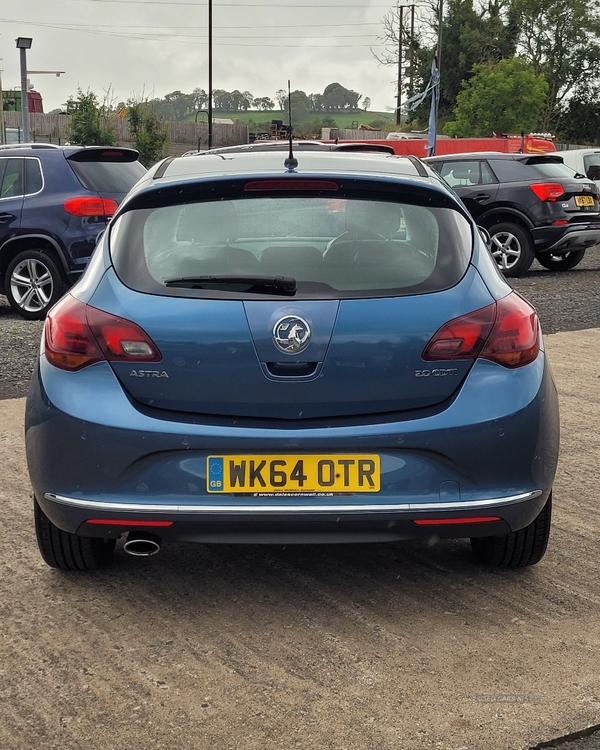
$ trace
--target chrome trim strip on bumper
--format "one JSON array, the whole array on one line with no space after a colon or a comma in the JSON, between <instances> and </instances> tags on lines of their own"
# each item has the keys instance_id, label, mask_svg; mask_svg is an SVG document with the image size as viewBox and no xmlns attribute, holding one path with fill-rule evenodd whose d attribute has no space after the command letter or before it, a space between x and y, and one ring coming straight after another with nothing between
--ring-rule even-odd
<instances>
[{"instance_id":1,"label":"chrome trim strip on bumper","mask_svg":"<svg viewBox=\"0 0 600 750\"><path fill-rule=\"evenodd\" d=\"M330 505L244 505L166 505L91 501L47 493L43 494L46 500L90 511L108 511L138 513L187 514L286 514L309 513L370 513L432 511L448 510L473 511L491 507L509 505L534 499L542 494L542 489L505 497L467 502L452 502L344 505L340 504Z\"/></svg>"}]
</instances>

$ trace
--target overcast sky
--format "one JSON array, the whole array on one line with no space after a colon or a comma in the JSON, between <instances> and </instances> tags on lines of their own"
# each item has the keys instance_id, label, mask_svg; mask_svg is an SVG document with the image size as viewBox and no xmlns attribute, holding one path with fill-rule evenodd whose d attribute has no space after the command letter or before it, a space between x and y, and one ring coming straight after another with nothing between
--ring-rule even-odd
<instances>
[{"instance_id":1,"label":"overcast sky","mask_svg":"<svg viewBox=\"0 0 600 750\"><path fill-rule=\"evenodd\" d=\"M45 112L61 106L80 87L102 96L111 88L111 100L122 101L131 98L161 97L177 89L189 94L196 87L208 89L208 0L21 0L17 2L3 2L0 17L0 64L3 88L20 88L19 53L14 43L17 36L33 37L33 44L27 55L28 71L66 71L61 77L30 72L29 80L43 96ZM257 97L272 97L291 80L292 88L319 94L333 80L371 99L371 110L389 111L395 103L395 69L378 65L369 48L381 49L382 18L393 5L381 0L277 0L270 5L263 0L213 0L213 88L248 91Z\"/></svg>"}]
</instances>

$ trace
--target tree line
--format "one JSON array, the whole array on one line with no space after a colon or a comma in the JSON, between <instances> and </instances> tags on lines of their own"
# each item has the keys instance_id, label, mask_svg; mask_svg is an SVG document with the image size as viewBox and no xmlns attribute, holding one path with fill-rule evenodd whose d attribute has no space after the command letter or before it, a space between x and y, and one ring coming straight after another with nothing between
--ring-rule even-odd
<instances>
[{"instance_id":1,"label":"tree line","mask_svg":"<svg viewBox=\"0 0 600 750\"><path fill-rule=\"evenodd\" d=\"M112 101L110 88L101 101L94 92L78 89L76 96L71 96L66 105L69 116L69 134L70 142L83 145L116 145L116 134L110 124L110 117L116 115L127 118L134 146L140 153L140 161L148 166L155 162L165 154L168 146L168 138L164 123L168 120L183 121L205 109L208 103L206 92L198 88L188 95L176 90L162 98L130 99L126 102ZM268 97L254 97L248 92L214 90L213 95L213 111L230 113L246 111L252 107L257 111L272 112L278 107L285 119L290 98L295 132L300 137L312 137L320 135L322 127L336 126L329 112L356 110L362 96L336 83L327 86L322 94L309 95L299 90L293 91L290 96L282 89L276 92L275 102ZM252 123L256 126L268 128L269 119L264 123ZM363 107L368 108L370 101L367 96L363 100Z\"/></svg>"},{"instance_id":2,"label":"tree line","mask_svg":"<svg viewBox=\"0 0 600 750\"><path fill-rule=\"evenodd\" d=\"M400 23L400 13L409 7L391 9L382 20L382 52L374 53L379 62L401 70L402 99L425 89L429 81L439 36L442 40L440 95L438 117L441 131L453 136L488 136L495 132L515 133L536 131L554 133L559 140L575 143L600 144L600 0L426 0L415 6L416 23ZM360 106L365 112L370 106L370 99L335 82L316 95L297 90L291 95L294 126L310 123L333 124L332 113L356 110ZM215 89L213 93L213 112L281 111L283 120L287 111L287 92L280 88L273 96L256 96L247 91ZM196 88L190 94L174 91L162 97L143 101L154 115L165 120L187 120L208 106L208 96L204 89ZM429 103L425 102L415 112L405 112L403 118L411 129L427 128ZM444 14L439 28L440 5L443 1Z\"/></svg>"},{"instance_id":3,"label":"tree line","mask_svg":"<svg viewBox=\"0 0 600 750\"><path fill-rule=\"evenodd\" d=\"M363 99L363 108L367 109L370 105L370 99L335 82L325 87L323 93L311 94L298 90L291 92L292 107L296 120L305 119L306 115L312 113L330 113L358 109L360 100ZM278 90L273 98L266 96L255 96L249 91L214 89L212 93L212 104L214 112L240 113L252 110L260 112L275 111L287 112L288 104L288 93L283 89ZM208 106L208 94L203 88L196 88L190 93L185 93L179 90L174 91L161 98L148 99L147 104L158 116L166 120L183 121L200 110L205 111Z\"/></svg>"},{"instance_id":4,"label":"tree line","mask_svg":"<svg viewBox=\"0 0 600 750\"><path fill-rule=\"evenodd\" d=\"M444 0L441 41L439 120L445 133L458 136L490 135L494 132L542 131L555 133L561 140L583 143L600 141L600 17L596 0ZM400 9L390 10L383 19L383 52L373 53L381 64L399 67L399 49L403 50L401 86L404 98L426 89L438 43L440 0L430 0L425 6L417 5L416 24L400 23ZM428 102L414 113L406 112L407 118L427 123Z\"/></svg>"}]
</instances>

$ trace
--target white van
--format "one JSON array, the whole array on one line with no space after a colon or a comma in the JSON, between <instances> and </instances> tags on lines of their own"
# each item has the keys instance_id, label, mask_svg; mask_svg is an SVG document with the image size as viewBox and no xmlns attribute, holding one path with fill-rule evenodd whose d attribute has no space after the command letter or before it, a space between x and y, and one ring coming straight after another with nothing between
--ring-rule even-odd
<instances>
[{"instance_id":1,"label":"white van","mask_svg":"<svg viewBox=\"0 0 600 750\"><path fill-rule=\"evenodd\" d=\"M561 156L565 164L585 176L596 181L600 187L600 148L587 148L585 149L576 149L565 151L557 151L556 155Z\"/></svg>"}]
</instances>

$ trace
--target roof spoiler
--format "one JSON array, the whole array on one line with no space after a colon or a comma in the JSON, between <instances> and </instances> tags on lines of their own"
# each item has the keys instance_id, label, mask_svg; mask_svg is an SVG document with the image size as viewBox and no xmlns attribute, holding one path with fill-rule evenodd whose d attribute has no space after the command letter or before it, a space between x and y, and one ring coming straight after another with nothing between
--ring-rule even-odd
<instances>
[{"instance_id":1,"label":"roof spoiler","mask_svg":"<svg viewBox=\"0 0 600 750\"><path fill-rule=\"evenodd\" d=\"M381 144L377 144L366 142L364 143L339 143L332 147L332 151L359 152L376 152L394 155L395 153L393 147Z\"/></svg>"}]
</instances>

